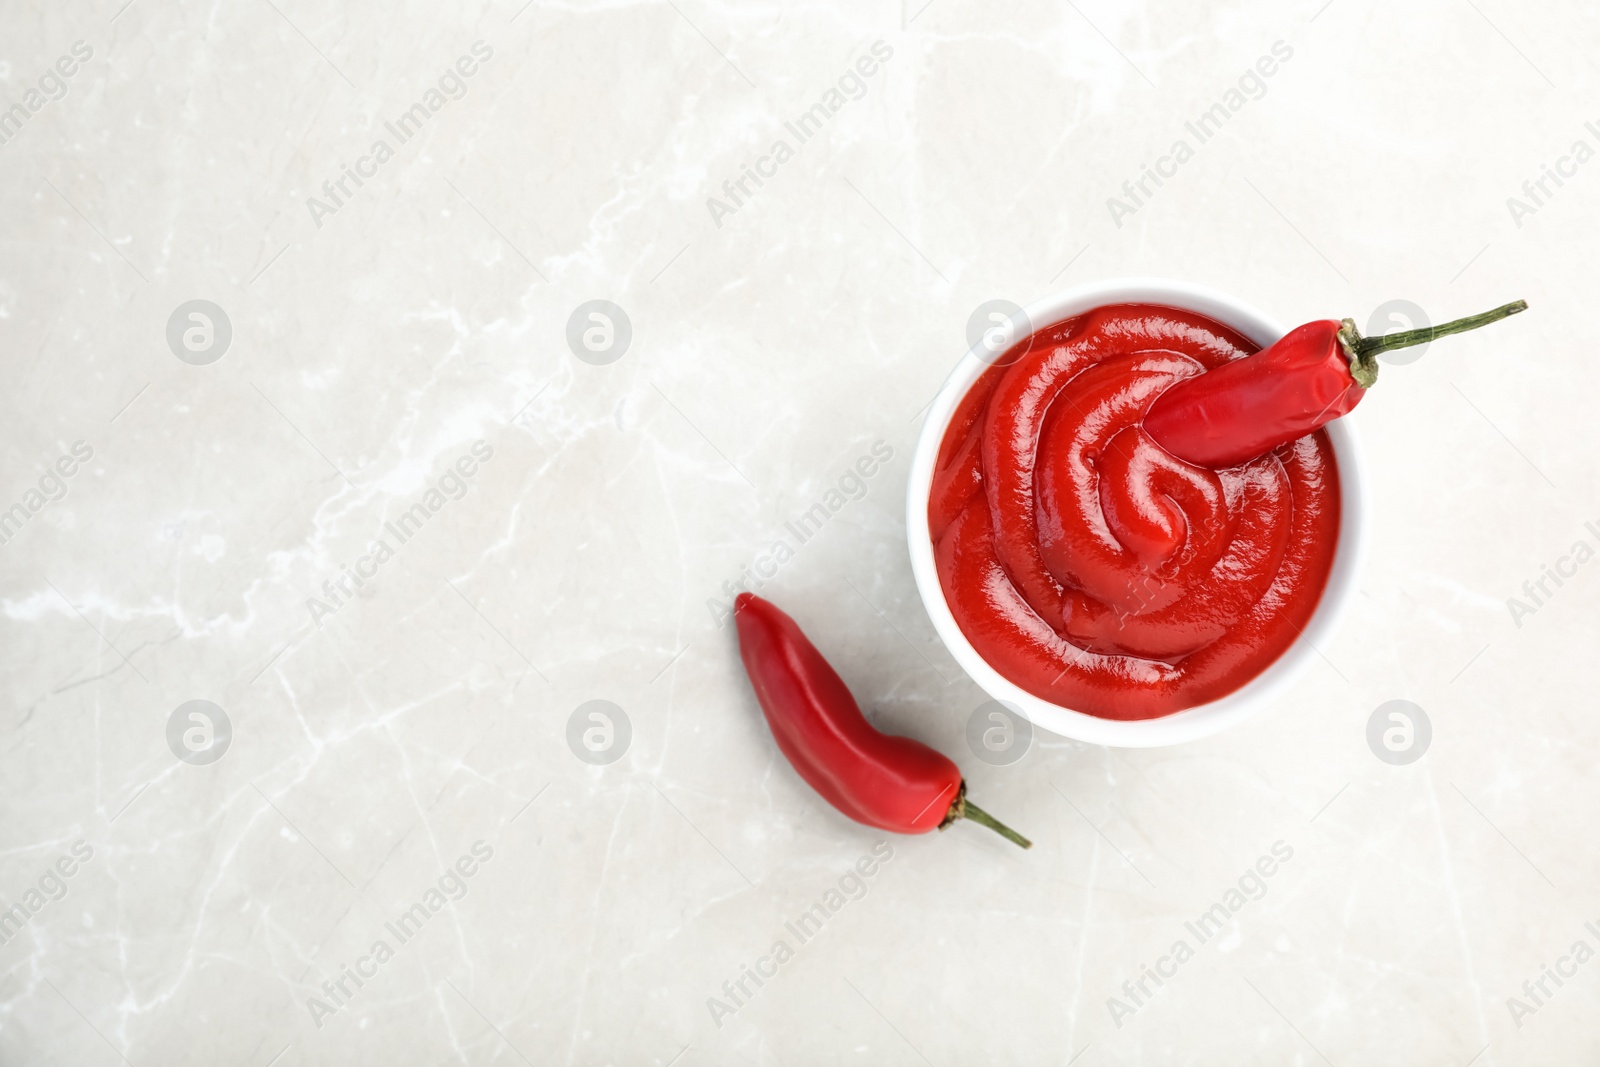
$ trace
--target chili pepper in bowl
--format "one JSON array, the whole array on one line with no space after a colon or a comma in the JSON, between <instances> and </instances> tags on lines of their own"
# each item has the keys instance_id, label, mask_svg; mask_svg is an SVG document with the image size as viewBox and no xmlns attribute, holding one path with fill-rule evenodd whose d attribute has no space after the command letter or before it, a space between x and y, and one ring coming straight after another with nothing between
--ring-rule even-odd
<instances>
[{"instance_id":1,"label":"chili pepper in bowl","mask_svg":"<svg viewBox=\"0 0 1600 1067\"><path fill-rule=\"evenodd\" d=\"M1352 320L1321 320L1297 327L1267 349L1179 381L1164 391L1150 407L1142 424L1151 437L1173 456L1198 466L1220 469L1236 466L1310 433L1353 409L1376 381L1378 353L1425 343L1443 336L1473 330L1527 309L1525 301L1516 301L1493 310L1435 326L1363 338Z\"/></svg>"},{"instance_id":2,"label":"chili pepper in bowl","mask_svg":"<svg viewBox=\"0 0 1600 1067\"><path fill-rule=\"evenodd\" d=\"M911 738L881 733L867 721L845 683L790 617L768 601L747 592L736 597L735 616L744 666L780 750L805 780L834 807L859 823L907 835L941 830L961 817L982 824L1026 849L1032 842L966 800L966 785L958 767L939 752Z\"/></svg>"}]
</instances>

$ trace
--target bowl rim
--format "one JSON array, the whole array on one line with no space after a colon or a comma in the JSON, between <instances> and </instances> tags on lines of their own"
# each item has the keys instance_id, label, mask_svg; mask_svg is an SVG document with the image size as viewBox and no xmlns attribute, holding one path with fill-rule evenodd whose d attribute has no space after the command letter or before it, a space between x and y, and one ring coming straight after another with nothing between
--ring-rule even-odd
<instances>
[{"instance_id":1,"label":"bowl rim","mask_svg":"<svg viewBox=\"0 0 1600 1067\"><path fill-rule=\"evenodd\" d=\"M1348 414L1326 426L1333 447L1341 495L1341 516L1333 563L1322 596L1306 627L1288 648L1251 681L1223 698L1157 718L1127 721L1101 718L1041 699L1003 676L973 648L951 614L938 578L927 518L927 506L938 450L957 405L978 376L991 365L976 343L959 361L930 404L913 453L907 488L907 536L914 578L922 600L936 631L960 666L984 691L1044 730L1081 741L1115 747L1156 747L1198 740L1243 722L1285 693L1321 654L1320 647L1335 632L1355 593L1367 547L1368 481L1358 434ZM1252 305L1208 286L1152 276L1110 279L1061 290L1030 303L1022 310L1033 333L1100 306L1119 303L1144 303L1170 306L1205 314L1264 347L1284 336L1284 327Z\"/></svg>"}]
</instances>

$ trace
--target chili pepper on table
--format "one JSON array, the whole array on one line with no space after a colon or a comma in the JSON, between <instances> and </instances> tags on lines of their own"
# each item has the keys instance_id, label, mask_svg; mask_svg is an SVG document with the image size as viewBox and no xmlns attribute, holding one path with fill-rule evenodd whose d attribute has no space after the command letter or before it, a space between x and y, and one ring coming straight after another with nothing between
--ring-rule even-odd
<instances>
[{"instance_id":1,"label":"chili pepper on table","mask_svg":"<svg viewBox=\"0 0 1600 1067\"><path fill-rule=\"evenodd\" d=\"M1436 326L1362 338L1351 319L1314 321L1298 327L1264 350L1177 382L1160 395L1145 414L1144 430L1171 455L1198 466L1220 469L1235 466L1313 432L1353 409L1376 381L1378 353L1425 343L1439 337L1472 330L1527 309L1525 301L1516 301L1491 311Z\"/></svg>"},{"instance_id":2,"label":"chili pepper on table","mask_svg":"<svg viewBox=\"0 0 1600 1067\"><path fill-rule=\"evenodd\" d=\"M808 783L843 814L866 825L904 834L924 833L965 818L988 827L1022 847L1031 848L1031 842L966 800L966 785L958 767L941 753L909 737L882 734L867 721L845 683L790 617L768 601L747 592L736 597L735 612L742 661L780 750Z\"/></svg>"}]
</instances>

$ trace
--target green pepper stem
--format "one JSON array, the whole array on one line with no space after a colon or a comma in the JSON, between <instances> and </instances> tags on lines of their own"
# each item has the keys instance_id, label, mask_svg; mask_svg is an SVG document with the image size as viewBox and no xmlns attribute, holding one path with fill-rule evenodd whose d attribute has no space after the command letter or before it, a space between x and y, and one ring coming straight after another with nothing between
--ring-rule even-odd
<instances>
[{"instance_id":1,"label":"green pepper stem","mask_svg":"<svg viewBox=\"0 0 1600 1067\"><path fill-rule=\"evenodd\" d=\"M1358 355L1375 354L1427 343L1439 337L1471 331L1521 312L1529 308L1525 300L1518 300L1486 312L1462 318L1438 325L1368 337L1362 337L1354 344Z\"/></svg>"},{"instance_id":2,"label":"green pepper stem","mask_svg":"<svg viewBox=\"0 0 1600 1067\"><path fill-rule=\"evenodd\" d=\"M1439 325L1369 337L1361 336L1353 319L1343 319L1337 336L1349 362L1351 377L1364 388L1369 388L1376 383L1379 366L1377 357L1379 353L1427 343L1437 338L1476 329L1527 309L1526 301L1518 300L1484 313L1455 320Z\"/></svg>"},{"instance_id":3,"label":"green pepper stem","mask_svg":"<svg viewBox=\"0 0 1600 1067\"><path fill-rule=\"evenodd\" d=\"M1032 842L1017 832L991 816L963 797L959 802L961 811L958 817L963 817L993 830L1024 849L1032 848Z\"/></svg>"}]
</instances>

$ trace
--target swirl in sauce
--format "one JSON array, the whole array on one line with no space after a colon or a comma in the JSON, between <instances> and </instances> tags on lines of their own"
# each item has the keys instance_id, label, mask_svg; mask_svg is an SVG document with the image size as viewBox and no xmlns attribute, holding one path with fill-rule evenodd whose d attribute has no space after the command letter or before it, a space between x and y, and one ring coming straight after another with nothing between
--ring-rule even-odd
<instances>
[{"instance_id":1,"label":"swirl in sauce","mask_svg":"<svg viewBox=\"0 0 1600 1067\"><path fill-rule=\"evenodd\" d=\"M1315 609L1332 564L1339 525L1339 484L1331 443L1321 430L1236 467L1214 471L1179 461L1154 443L1141 426L1145 411L1164 389L1180 380L1259 350L1235 331L1194 312L1152 305L1104 306L1036 333L1015 346L977 380L957 407L941 446L930 496L929 521L941 585L956 622L980 655L1005 677L1046 701L1105 718L1129 720L1162 716L1225 696L1258 675L1293 642Z\"/></svg>"}]
</instances>

